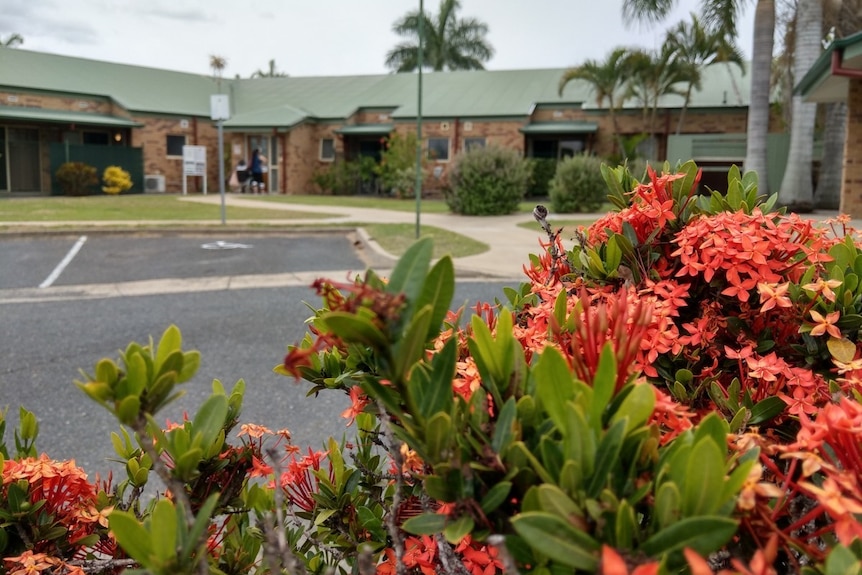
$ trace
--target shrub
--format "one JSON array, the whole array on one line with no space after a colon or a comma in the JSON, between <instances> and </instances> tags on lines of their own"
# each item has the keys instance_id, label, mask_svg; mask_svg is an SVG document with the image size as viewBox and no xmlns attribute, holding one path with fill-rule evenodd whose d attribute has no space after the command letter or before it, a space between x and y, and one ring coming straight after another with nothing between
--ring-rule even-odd
<instances>
[{"instance_id":1,"label":"shrub","mask_svg":"<svg viewBox=\"0 0 862 575\"><path fill-rule=\"evenodd\" d=\"M375 172L379 177L382 188L385 193L401 198L410 198L415 197L417 141L416 133L408 133L406 136L396 132L386 139L381 159L375 168ZM422 165L423 175L427 164L427 160L423 158Z\"/></svg>"},{"instance_id":2,"label":"shrub","mask_svg":"<svg viewBox=\"0 0 862 575\"><path fill-rule=\"evenodd\" d=\"M183 347L179 330L171 325L156 343L128 345L117 360L103 359L76 384L123 426L110 437L126 473L118 485L90 483L74 464L35 456L36 419L22 410L13 452L2 442L4 422L0 411L0 548L8 571L107 572L135 566L155 575L303 573L438 573L711 574L858 574L862 551L862 437L862 282L862 246L841 220L821 226L774 208L777 197L760 198L755 174L729 171L727 194L696 195L700 171L689 162L676 173L653 173L640 184L623 168L602 168L615 210L585 229L571 250L551 231L547 249L530 260L522 286L505 290L506 304L479 303L466 322L449 308L455 291L454 264L448 256L434 262L428 238L413 244L384 280L371 269L349 281L317 280L313 286L322 300L302 341L292 344L275 372L310 383L309 395L338 392L351 398L343 415L357 430L350 443L330 440L323 451L300 452L287 433L240 422L244 382L229 391L217 380L196 414L160 430L158 414L193 376L201 358ZM158 497L142 499L152 474L164 483Z\"/></svg>"},{"instance_id":3,"label":"shrub","mask_svg":"<svg viewBox=\"0 0 862 575\"><path fill-rule=\"evenodd\" d=\"M105 169L102 179L104 184L102 188L103 192L107 194L116 195L131 189L133 185L130 174L122 168L118 166L110 166Z\"/></svg>"},{"instance_id":4,"label":"shrub","mask_svg":"<svg viewBox=\"0 0 862 575\"><path fill-rule=\"evenodd\" d=\"M364 157L359 160L343 161L337 161L325 168L318 170L312 177L312 181L321 193L329 195L354 195L362 192L364 186L373 181L373 168L375 164L374 159L369 157Z\"/></svg>"},{"instance_id":5,"label":"shrub","mask_svg":"<svg viewBox=\"0 0 862 575\"><path fill-rule=\"evenodd\" d=\"M458 155L455 159L449 178L449 186L446 191L447 203L453 212L465 215L495 215L508 214L517 210L519 203L524 197L531 172L531 165L515 150L492 146L481 148L475 148Z\"/></svg>"},{"instance_id":6,"label":"shrub","mask_svg":"<svg viewBox=\"0 0 862 575\"><path fill-rule=\"evenodd\" d=\"M90 194L93 187L99 183L99 179L97 175L97 169L94 167L82 162L66 162L59 166L55 174L57 182L66 196L81 196Z\"/></svg>"},{"instance_id":7,"label":"shrub","mask_svg":"<svg viewBox=\"0 0 862 575\"><path fill-rule=\"evenodd\" d=\"M531 198L543 198L548 197L550 184L555 174L557 166L557 160L549 158L530 158L529 161L532 166L531 177L527 188L526 197Z\"/></svg>"},{"instance_id":8,"label":"shrub","mask_svg":"<svg viewBox=\"0 0 862 575\"><path fill-rule=\"evenodd\" d=\"M550 198L552 210L556 213L594 212L600 208L605 201L607 193L607 188L603 179L601 169L602 164L600 160L594 157L586 155L577 155L561 161L557 166L555 174L550 186Z\"/></svg>"}]
</instances>

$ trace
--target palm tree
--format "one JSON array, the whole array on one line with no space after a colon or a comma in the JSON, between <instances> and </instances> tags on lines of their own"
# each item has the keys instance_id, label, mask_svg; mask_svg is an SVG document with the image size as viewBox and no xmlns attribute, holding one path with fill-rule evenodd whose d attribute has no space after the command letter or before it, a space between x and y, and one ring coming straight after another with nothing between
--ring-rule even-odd
<instances>
[{"instance_id":1,"label":"palm tree","mask_svg":"<svg viewBox=\"0 0 862 575\"><path fill-rule=\"evenodd\" d=\"M429 68L435 71L450 70L484 70L484 64L493 56L494 50L487 41L488 25L474 18L459 19L456 12L461 8L459 0L441 0L439 15L434 18L430 14L421 13L423 34L422 44L423 48L422 56L423 68ZM418 10L410 12L393 24L393 31L400 36L409 38L408 41L400 43L387 54L385 65L396 72L408 72L416 70L418 66L419 25L420 15Z\"/></svg>"},{"instance_id":2,"label":"palm tree","mask_svg":"<svg viewBox=\"0 0 862 575\"><path fill-rule=\"evenodd\" d=\"M0 46L13 48L23 44L25 39L18 33L13 33L5 39L0 38Z\"/></svg>"},{"instance_id":3,"label":"palm tree","mask_svg":"<svg viewBox=\"0 0 862 575\"><path fill-rule=\"evenodd\" d=\"M792 117L790 149L788 155L787 167L781 186L779 196L782 203L799 211L807 211L813 208L814 196L812 177L813 145L817 107L817 103L805 103L800 95L794 95L792 99ZM794 83L803 77L821 54L822 20L822 0L798 0L795 18Z\"/></svg>"},{"instance_id":4,"label":"palm tree","mask_svg":"<svg viewBox=\"0 0 862 575\"><path fill-rule=\"evenodd\" d=\"M619 131L618 120L615 112L624 99L623 90L628 78L630 53L626 48L615 48L603 62L588 60L581 65L567 70L560 79L558 91L561 96L566 85L572 80L583 80L590 84L595 95L597 106L603 107L606 100L612 126L614 145L619 147L620 152L624 149L622 143L619 139Z\"/></svg>"},{"instance_id":5,"label":"palm tree","mask_svg":"<svg viewBox=\"0 0 862 575\"><path fill-rule=\"evenodd\" d=\"M694 80L695 71L686 63L673 57L671 45L666 44L658 51L649 52L640 50L632 52L629 58L631 68L628 84L628 94L642 103L644 131L649 135L650 151L648 155L650 160L657 160L656 131L656 124L659 102L663 96L673 94L685 96L677 87L680 84L691 84Z\"/></svg>"},{"instance_id":6,"label":"palm tree","mask_svg":"<svg viewBox=\"0 0 862 575\"><path fill-rule=\"evenodd\" d=\"M691 99L691 94L694 89L700 90L702 86L702 71L705 66L719 62L723 62L736 64L744 74L745 70L743 55L732 39L722 32L705 27L693 12L690 24L682 20L674 27L667 31L665 45L669 46L673 58L680 61L680 65L688 68L689 79L685 93L683 106L680 112L676 130L676 134L680 133L684 120L684 116Z\"/></svg>"},{"instance_id":7,"label":"palm tree","mask_svg":"<svg viewBox=\"0 0 862 575\"><path fill-rule=\"evenodd\" d=\"M766 147L770 111L769 106L770 80L775 19L775 0L756 0L751 76L751 92L749 101L746 157L744 163L746 169L755 171L759 174L760 190L767 192L767 160ZM732 37L736 36L738 17L746 0L701 0L701 12L707 25ZM662 21L677 4L677 0L623 0L623 16L625 21L654 23Z\"/></svg>"},{"instance_id":8,"label":"palm tree","mask_svg":"<svg viewBox=\"0 0 862 575\"><path fill-rule=\"evenodd\" d=\"M252 72L251 78L278 77L285 77L289 74L277 70L275 64L275 60L271 59L268 63L269 67L267 71L264 71L259 69L253 73Z\"/></svg>"},{"instance_id":9,"label":"palm tree","mask_svg":"<svg viewBox=\"0 0 862 575\"><path fill-rule=\"evenodd\" d=\"M227 64L227 59L221 56L215 55L209 55L209 65L213 72L213 76L216 80L219 92L221 92L221 80Z\"/></svg>"}]
</instances>

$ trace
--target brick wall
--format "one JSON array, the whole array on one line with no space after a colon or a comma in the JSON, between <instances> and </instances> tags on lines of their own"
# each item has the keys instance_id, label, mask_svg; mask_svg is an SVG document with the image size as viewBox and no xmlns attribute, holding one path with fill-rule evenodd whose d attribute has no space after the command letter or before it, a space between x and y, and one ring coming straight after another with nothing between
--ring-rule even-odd
<instances>
[{"instance_id":1,"label":"brick wall","mask_svg":"<svg viewBox=\"0 0 862 575\"><path fill-rule=\"evenodd\" d=\"M124 111L120 114L115 112L117 108L122 109L107 98L85 97L62 97L16 91L0 91L0 105L13 107L17 106L22 107L38 108L76 112L104 114L114 114L119 116L128 117L128 113Z\"/></svg>"},{"instance_id":2,"label":"brick wall","mask_svg":"<svg viewBox=\"0 0 862 575\"><path fill-rule=\"evenodd\" d=\"M862 218L862 162L858 151L862 146L862 80L850 77L847 101L848 115L843 167L843 177L839 208L840 212L848 215L852 218Z\"/></svg>"}]
</instances>

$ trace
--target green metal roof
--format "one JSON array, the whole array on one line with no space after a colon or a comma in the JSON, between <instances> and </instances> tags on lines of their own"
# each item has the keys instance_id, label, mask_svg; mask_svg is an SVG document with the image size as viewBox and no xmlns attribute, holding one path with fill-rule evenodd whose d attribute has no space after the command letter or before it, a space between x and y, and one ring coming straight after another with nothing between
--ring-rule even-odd
<instances>
[{"instance_id":1,"label":"green metal roof","mask_svg":"<svg viewBox=\"0 0 862 575\"><path fill-rule=\"evenodd\" d=\"M54 110L17 106L0 106L0 119L31 120L54 123L92 125L114 127L138 127L142 125L129 119L106 115L91 113Z\"/></svg>"},{"instance_id":2,"label":"green metal roof","mask_svg":"<svg viewBox=\"0 0 862 575\"><path fill-rule=\"evenodd\" d=\"M808 102L829 102L844 101L847 97L849 82L849 78L833 74L832 67L833 57L837 54L841 66L852 69L862 70L862 31L850 36L833 41L821 55L796 86L793 94L799 94Z\"/></svg>"},{"instance_id":3,"label":"green metal roof","mask_svg":"<svg viewBox=\"0 0 862 575\"><path fill-rule=\"evenodd\" d=\"M592 133L596 132L598 127L597 123L589 122L539 122L532 123L520 128L521 132L527 134L559 134L582 133Z\"/></svg>"},{"instance_id":4,"label":"green metal roof","mask_svg":"<svg viewBox=\"0 0 862 575\"><path fill-rule=\"evenodd\" d=\"M391 118L403 120L417 116L417 73L354 76L286 77L246 79L222 79L219 84L209 76L77 58L10 48L0 48L0 89L17 89L108 98L133 113L148 113L210 117L210 95L220 92L230 95L232 115L223 125L230 129L287 129L305 121L346 121L359 109L391 109ZM537 106L582 106L586 109L597 109L591 86L581 79L568 82L561 96L557 91L564 68L524 70L433 72L423 74L423 116L441 118L517 118L524 122ZM748 105L748 80L736 68L717 65L706 70L703 90L692 96L691 107L732 107ZM682 98L662 100L661 106L680 107ZM626 107L638 108L637 102L627 102Z\"/></svg>"},{"instance_id":5,"label":"green metal roof","mask_svg":"<svg viewBox=\"0 0 862 575\"><path fill-rule=\"evenodd\" d=\"M359 136L362 135L387 135L394 129L392 124L361 124L357 125L348 125L334 131L337 134Z\"/></svg>"}]
</instances>

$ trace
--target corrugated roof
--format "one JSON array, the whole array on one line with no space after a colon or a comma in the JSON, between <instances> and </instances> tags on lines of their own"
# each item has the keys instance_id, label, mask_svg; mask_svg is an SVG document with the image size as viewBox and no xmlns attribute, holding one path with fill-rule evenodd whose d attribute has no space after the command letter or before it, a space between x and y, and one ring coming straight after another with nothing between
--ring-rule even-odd
<instances>
[{"instance_id":1,"label":"corrugated roof","mask_svg":"<svg viewBox=\"0 0 862 575\"><path fill-rule=\"evenodd\" d=\"M217 92L213 77L199 75L36 52L12 48L0 48L0 86L6 86L75 94L105 96L110 97L128 110L135 111L182 115L209 116L209 95Z\"/></svg>"},{"instance_id":2,"label":"corrugated roof","mask_svg":"<svg viewBox=\"0 0 862 575\"><path fill-rule=\"evenodd\" d=\"M596 132L598 128L598 124L593 122L583 122L576 121L572 122L542 122L532 123L520 128L521 132L527 134L560 134L583 133L591 133Z\"/></svg>"},{"instance_id":3,"label":"corrugated roof","mask_svg":"<svg viewBox=\"0 0 862 575\"><path fill-rule=\"evenodd\" d=\"M799 94L808 102L838 102L846 100L848 92L849 77L833 73L833 58L837 58L839 66L855 70L862 70L862 32L858 32L850 36L834 40L819 57L794 89L794 94Z\"/></svg>"},{"instance_id":4,"label":"corrugated roof","mask_svg":"<svg viewBox=\"0 0 862 575\"><path fill-rule=\"evenodd\" d=\"M86 125L94 125L116 127L139 127L143 125L126 118L100 114L80 112L49 110L22 106L0 106L0 118L22 120L35 120L43 122L60 123L67 124L72 123Z\"/></svg>"},{"instance_id":5,"label":"corrugated roof","mask_svg":"<svg viewBox=\"0 0 862 575\"><path fill-rule=\"evenodd\" d=\"M0 48L0 86L112 98L129 111L210 117L210 96L218 91L215 80L209 76L77 58L10 48ZM232 116L223 126L233 129L274 127L288 128L306 120L345 120L360 108L390 108L395 119L415 118L417 111L417 73L383 75L225 79L221 80L221 91L230 95ZM440 118L527 117L536 105L549 104L583 105L585 109L597 109L591 86L581 79L567 83L562 96L557 92L564 68L523 70L435 72L423 74L423 116ZM703 90L692 95L691 107L732 107L748 105L748 77L740 74L738 68L715 65L706 70ZM680 107L682 98L668 97L663 100L662 106ZM625 107L638 108L638 102L628 101Z\"/></svg>"},{"instance_id":6,"label":"corrugated roof","mask_svg":"<svg viewBox=\"0 0 862 575\"><path fill-rule=\"evenodd\" d=\"M394 128L392 124L360 124L358 125L348 125L334 131L336 133L346 135L385 135L390 133Z\"/></svg>"}]
</instances>

